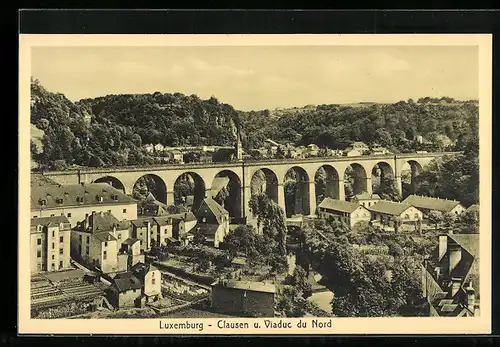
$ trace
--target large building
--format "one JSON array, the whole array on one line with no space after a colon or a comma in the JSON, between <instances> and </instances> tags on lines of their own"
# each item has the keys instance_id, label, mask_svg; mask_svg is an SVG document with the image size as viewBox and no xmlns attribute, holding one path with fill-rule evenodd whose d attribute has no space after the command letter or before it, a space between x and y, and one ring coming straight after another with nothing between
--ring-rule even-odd
<instances>
[{"instance_id":1,"label":"large building","mask_svg":"<svg viewBox=\"0 0 500 347\"><path fill-rule=\"evenodd\" d=\"M355 202L351 202L329 198L327 197L322 201L318 207L318 215L323 218L327 217L331 217L339 221L343 222L351 227L353 227L360 222L364 222L368 223L371 219L371 214L369 210L363 206Z\"/></svg>"},{"instance_id":2,"label":"large building","mask_svg":"<svg viewBox=\"0 0 500 347\"><path fill-rule=\"evenodd\" d=\"M411 223L415 223L421 221L423 217L423 213L418 209L406 203L402 203L383 200L381 200L367 209L371 210L372 217L372 221L374 224L391 225L397 220L404 224Z\"/></svg>"},{"instance_id":3,"label":"large building","mask_svg":"<svg viewBox=\"0 0 500 347\"><path fill-rule=\"evenodd\" d=\"M211 198L205 198L199 208L196 214L197 220L196 229L195 227L196 232L203 234L207 242L217 248L229 232L229 212L214 200Z\"/></svg>"},{"instance_id":4,"label":"large building","mask_svg":"<svg viewBox=\"0 0 500 347\"><path fill-rule=\"evenodd\" d=\"M429 316L478 316L480 307L479 262L479 234L441 234L439 238L439 244L422 264L422 295L428 300Z\"/></svg>"},{"instance_id":5,"label":"large building","mask_svg":"<svg viewBox=\"0 0 500 347\"><path fill-rule=\"evenodd\" d=\"M133 263L141 260L140 255L140 249L134 239L130 238L130 221L120 221L108 212L94 212L88 216L72 230L71 241L71 247L73 256L84 263L92 266L104 273L110 273L123 271L127 269L129 255L133 258ZM130 255L128 249L132 251Z\"/></svg>"},{"instance_id":6,"label":"large building","mask_svg":"<svg viewBox=\"0 0 500 347\"><path fill-rule=\"evenodd\" d=\"M438 211L442 213L450 213L456 215L460 214L466 210L459 201L451 200L429 197L414 195L409 195L403 202L413 206L420 210L426 215L431 211Z\"/></svg>"},{"instance_id":7,"label":"large building","mask_svg":"<svg viewBox=\"0 0 500 347\"><path fill-rule=\"evenodd\" d=\"M351 200L352 202L356 202L365 207L370 207L382 199L381 198L378 194L368 194L367 192L363 192L363 193L353 196Z\"/></svg>"},{"instance_id":8,"label":"large building","mask_svg":"<svg viewBox=\"0 0 500 347\"><path fill-rule=\"evenodd\" d=\"M224 279L214 282L211 286L211 306L216 312L255 317L274 317L274 305L276 289L274 284L258 282L231 280Z\"/></svg>"},{"instance_id":9,"label":"large building","mask_svg":"<svg viewBox=\"0 0 500 347\"><path fill-rule=\"evenodd\" d=\"M119 220L133 220L137 218L137 202L133 199L122 192L106 183L92 183L88 184L61 185L59 184L42 184L31 186L31 218L38 218L56 216L66 216L72 227L78 222L83 220L94 212L107 212L111 213Z\"/></svg>"},{"instance_id":10,"label":"large building","mask_svg":"<svg viewBox=\"0 0 500 347\"><path fill-rule=\"evenodd\" d=\"M52 217L35 218L31 220L30 241L31 250L30 255L31 273L46 271L56 271L70 267L70 234L71 226L69 220L64 216L54 216Z\"/></svg>"}]
</instances>

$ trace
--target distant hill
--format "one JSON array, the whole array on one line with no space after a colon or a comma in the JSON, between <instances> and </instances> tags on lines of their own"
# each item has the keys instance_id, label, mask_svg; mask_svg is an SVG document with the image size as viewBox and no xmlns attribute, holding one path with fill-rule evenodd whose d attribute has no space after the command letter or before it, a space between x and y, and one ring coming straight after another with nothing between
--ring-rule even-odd
<instances>
[{"instance_id":1,"label":"distant hill","mask_svg":"<svg viewBox=\"0 0 500 347\"><path fill-rule=\"evenodd\" d=\"M144 145L161 143L166 146L199 146L204 145L233 146L236 139L236 127L240 126L243 147L248 150L263 146L266 139L297 145L307 145L313 143L321 147L344 148L354 141L363 141L369 144L375 143L387 147L395 152L415 150L413 141L416 135L420 135L434 142L439 149L440 143L453 144L454 149L461 150L473 134L478 131L478 101L458 101L451 98L422 98L417 101L403 101L392 104L379 104L371 102L363 102L344 105L310 105L283 109L252 111L237 111L230 105L219 102L214 96L205 101L194 95L186 95L179 93L166 93L112 95L72 102L62 94L49 92L38 81L33 80L31 86L31 130L33 159L43 169L67 169L76 165L92 167L135 165L145 165L159 163L157 157L145 151Z\"/></svg>"}]
</instances>

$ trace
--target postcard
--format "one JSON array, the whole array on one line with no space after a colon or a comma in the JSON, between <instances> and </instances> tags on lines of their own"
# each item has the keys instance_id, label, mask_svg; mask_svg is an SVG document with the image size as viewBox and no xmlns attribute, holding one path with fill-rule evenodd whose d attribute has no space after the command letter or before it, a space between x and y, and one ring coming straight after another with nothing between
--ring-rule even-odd
<instances>
[{"instance_id":1,"label":"postcard","mask_svg":"<svg viewBox=\"0 0 500 347\"><path fill-rule=\"evenodd\" d=\"M19 334L311 335L350 334L468 334L491 333L491 216L492 36L483 34L367 35L20 35L19 98Z\"/></svg>"}]
</instances>

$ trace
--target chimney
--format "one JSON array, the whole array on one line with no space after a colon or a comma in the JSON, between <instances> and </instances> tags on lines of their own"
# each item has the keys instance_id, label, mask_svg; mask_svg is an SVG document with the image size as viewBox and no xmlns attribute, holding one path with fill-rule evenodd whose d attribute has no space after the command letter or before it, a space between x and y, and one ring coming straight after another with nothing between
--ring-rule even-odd
<instances>
[{"instance_id":1,"label":"chimney","mask_svg":"<svg viewBox=\"0 0 500 347\"><path fill-rule=\"evenodd\" d=\"M467 297L467 306L470 311L474 314L475 312L475 291L473 287L472 286L472 281L471 281L466 289Z\"/></svg>"},{"instance_id":2,"label":"chimney","mask_svg":"<svg viewBox=\"0 0 500 347\"><path fill-rule=\"evenodd\" d=\"M442 234L444 235L439 235L439 260L441 260L447 250L447 240L448 238L446 234Z\"/></svg>"},{"instance_id":3,"label":"chimney","mask_svg":"<svg viewBox=\"0 0 500 347\"><path fill-rule=\"evenodd\" d=\"M461 259L461 246L457 244L451 244L449 248L450 252L449 253L449 274L451 275L452 272L460 261Z\"/></svg>"},{"instance_id":4,"label":"chimney","mask_svg":"<svg viewBox=\"0 0 500 347\"><path fill-rule=\"evenodd\" d=\"M435 267L435 269L436 279L439 280L440 272L440 267L438 266L439 267Z\"/></svg>"},{"instance_id":5,"label":"chimney","mask_svg":"<svg viewBox=\"0 0 500 347\"><path fill-rule=\"evenodd\" d=\"M451 296L454 297L458 292L460 288L461 280L460 278L452 278L451 281Z\"/></svg>"}]
</instances>

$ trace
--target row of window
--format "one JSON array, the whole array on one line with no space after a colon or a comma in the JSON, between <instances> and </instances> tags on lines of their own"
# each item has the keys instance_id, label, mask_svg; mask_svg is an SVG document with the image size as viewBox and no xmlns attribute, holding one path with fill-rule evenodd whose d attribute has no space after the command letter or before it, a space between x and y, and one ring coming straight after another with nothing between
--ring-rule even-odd
<instances>
[{"instance_id":1,"label":"row of window","mask_svg":"<svg viewBox=\"0 0 500 347\"><path fill-rule=\"evenodd\" d=\"M68 218L72 217L72 213L67 213L66 215ZM122 213L126 213L127 211L127 209L124 209L123 208ZM34 214L33 219L38 218L38 217L39 216L35 215ZM56 215L54 214L52 214L49 216L53 217ZM65 213L61 212L61 216L64 216L64 214ZM85 217L87 218L89 215L90 214L86 214ZM111 213L111 210L109 210L106 212ZM94 213L97 211L92 211L92 213Z\"/></svg>"},{"instance_id":2,"label":"row of window","mask_svg":"<svg viewBox=\"0 0 500 347\"><path fill-rule=\"evenodd\" d=\"M42 254L42 252L43 251L39 250L37 252L37 258L41 258ZM59 250L59 254L62 255L63 255L64 251L61 247ZM52 255L52 259L54 260L55 259L55 255Z\"/></svg>"},{"instance_id":3,"label":"row of window","mask_svg":"<svg viewBox=\"0 0 500 347\"><path fill-rule=\"evenodd\" d=\"M40 238L37 239L37 244L38 246L42 245L42 239ZM59 239L60 243L63 243L64 241L64 237L62 236L61 235ZM55 248L55 244L53 241L52 246L51 248L53 249Z\"/></svg>"}]
</instances>

